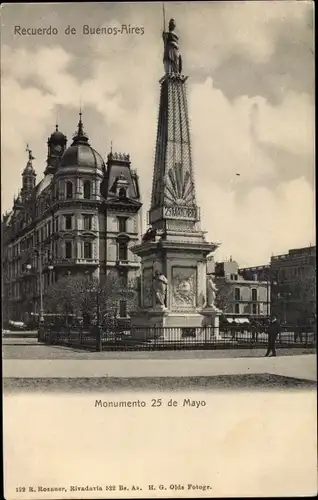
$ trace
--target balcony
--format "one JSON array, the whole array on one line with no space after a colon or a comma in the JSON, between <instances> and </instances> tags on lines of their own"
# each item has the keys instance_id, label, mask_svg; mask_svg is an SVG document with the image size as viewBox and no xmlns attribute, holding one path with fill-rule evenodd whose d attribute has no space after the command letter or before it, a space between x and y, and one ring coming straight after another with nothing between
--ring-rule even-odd
<instances>
[{"instance_id":1,"label":"balcony","mask_svg":"<svg viewBox=\"0 0 318 500\"><path fill-rule=\"evenodd\" d=\"M55 259L53 263L51 264L54 266L65 266L82 265L95 266L99 265L99 260L97 259L74 258L70 258L70 259L65 258L63 259Z\"/></svg>"},{"instance_id":2,"label":"balcony","mask_svg":"<svg viewBox=\"0 0 318 500\"><path fill-rule=\"evenodd\" d=\"M140 264L136 262L132 261L127 260L129 259L122 260L124 259L117 259L115 263L116 267L129 268L139 268Z\"/></svg>"},{"instance_id":3,"label":"balcony","mask_svg":"<svg viewBox=\"0 0 318 500\"><path fill-rule=\"evenodd\" d=\"M129 263L128 259L122 259L118 258L116 261L116 265L119 266L125 266L125 267L130 264Z\"/></svg>"}]
</instances>

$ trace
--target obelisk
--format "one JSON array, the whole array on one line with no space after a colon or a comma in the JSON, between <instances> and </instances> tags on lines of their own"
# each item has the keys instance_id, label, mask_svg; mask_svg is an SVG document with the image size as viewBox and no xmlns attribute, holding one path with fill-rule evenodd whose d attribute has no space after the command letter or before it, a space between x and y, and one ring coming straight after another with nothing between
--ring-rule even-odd
<instances>
[{"instance_id":1,"label":"obelisk","mask_svg":"<svg viewBox=\"0 0 318 500\"><path fill-rule=\"evenodd\" d=\"M184 339L188 334L195 335L203 323L202 309L206 307L207 299L206 271L207 255L216 250L219 244L206 242L205 235L200 226L200 211L196 201L195 186L193 170L186 86L187 77L182 74L182 60L179 50L179 39L175 31L175 23L172 18L169 23L169 30L163 32L164 48L164 61L165 74L159 83L161 87L151 203L149 214L149 228L141 244L132 249L141 259L141 308L132 315L132 326L136 328L159 327L170 327L174 330L172 335ZM162 328L163 335L170 335L169 328Z\"/></svg>"}]
</instances>

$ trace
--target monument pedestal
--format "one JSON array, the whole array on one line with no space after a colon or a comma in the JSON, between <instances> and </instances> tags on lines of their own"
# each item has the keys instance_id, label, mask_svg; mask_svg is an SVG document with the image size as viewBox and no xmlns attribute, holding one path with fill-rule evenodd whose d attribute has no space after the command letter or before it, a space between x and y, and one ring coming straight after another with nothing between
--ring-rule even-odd
<instances>
[{"instance_id":1,"label":"monument pedestal","mask_svg":"<svg viewBox=\"0 0 318 500\"><path fill-rule=\"evenodd\" d=\"M205 337L206 333L202 327L204 319L200 313L172 313L166 308L161 308L157 308L140 310L131 313L132 339L144 341L155 339L161 339L167 341L173 341L188 340L191 338L198 340L201 336Z\"/></svg>"},{"instance_id":2,"label":"monument pedestal","mask_svg":"<svg viewBox=\"0 0 318 500\"><path fill-rule=\"evenodd\" d=\"M215 307L205 307L201 312L201 313L204 317L203 325L206 327L211 327L211 338L217 340L221 340L220 331L219 329L220 317L222 313L223 312Z\"/></svg>"}]
</instances>

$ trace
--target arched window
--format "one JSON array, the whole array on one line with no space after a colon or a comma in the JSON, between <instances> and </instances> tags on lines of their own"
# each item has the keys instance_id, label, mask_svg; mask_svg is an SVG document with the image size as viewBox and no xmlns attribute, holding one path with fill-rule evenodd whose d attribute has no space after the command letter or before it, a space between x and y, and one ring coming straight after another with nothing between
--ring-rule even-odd
<instances>
[{"instance_id":1,"label":"arched window","mask_svg":"<svg viewBox=\"0 0 318 500\"><path fill-rule=\"evenodd\" d=\"M68 181L67 183L66 181L66 198L69 199L73 197L73 186L72 182Z\"/></svg>"},{"instance_id":2,"label":"arched window","mask_svg":"<svg viewBox=\"0 0 318 500\"><path fill-rule=\"evenodd\" d=\"M85 181L84 184L84 199L90 199L91 197L91 182L89 181Z\"/></svg>"}]
</instances>

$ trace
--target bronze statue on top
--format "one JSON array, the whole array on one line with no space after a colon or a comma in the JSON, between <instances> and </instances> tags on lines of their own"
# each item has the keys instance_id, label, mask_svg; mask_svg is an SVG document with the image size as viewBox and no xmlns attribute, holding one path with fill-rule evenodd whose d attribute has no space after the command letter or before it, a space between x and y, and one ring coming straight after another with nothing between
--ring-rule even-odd
<instances>
[{"instance_id":1,"label":"bronze statue on top","mask_svg":"<svg viewBox=\"0 0 318 500\"><path fill-rule=\"evenodd\" d=\"M176 25L174 19L170 19L169 24L169 32L163 31L164 51L163 61L166 74L180 74L182 70L182 59L179 53L179 39L178 35L174 31Z\"/></svg>"},{"instance_id":2,"label":"bronze statue on top","mask_svg":"<svg viewBox=\"0 0 318 500\"><path fill-rule=\"evenodd\" d=\"M28 152L28 157L29 161L31 161L36 158L32 155L32 150L30 149L28 143L26 146L26 152Z\"/></svg>"}]
</instances>

